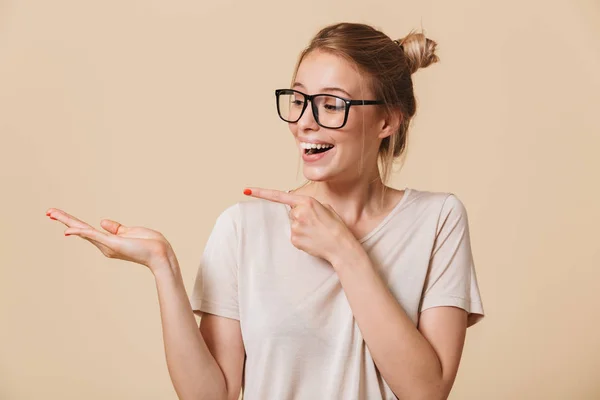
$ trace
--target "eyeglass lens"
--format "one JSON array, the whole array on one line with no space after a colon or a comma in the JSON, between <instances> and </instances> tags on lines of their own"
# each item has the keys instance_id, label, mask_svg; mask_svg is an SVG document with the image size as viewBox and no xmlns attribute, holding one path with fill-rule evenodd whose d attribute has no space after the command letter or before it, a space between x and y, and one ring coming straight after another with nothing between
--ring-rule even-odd
<instances>
[{"instance_id":1,"label":"eyeglass lens","mask_svg":"<svg viewBox=\"0 0 600 400\"><path fill-rule=\"evenodd\" d=\"M321 125L330 128L337 128L342 126L344 121L346 110L346 103L341 99L337 97L329 95L317 95L313 99L316 110L315 120ZM296 122L300 119L306 99L302 94L295 92L284 93L279 94L279 110L281 118L288 122ZM306 108L311 108L311 104L308 104Z\"/></svg>"}]
</instances>

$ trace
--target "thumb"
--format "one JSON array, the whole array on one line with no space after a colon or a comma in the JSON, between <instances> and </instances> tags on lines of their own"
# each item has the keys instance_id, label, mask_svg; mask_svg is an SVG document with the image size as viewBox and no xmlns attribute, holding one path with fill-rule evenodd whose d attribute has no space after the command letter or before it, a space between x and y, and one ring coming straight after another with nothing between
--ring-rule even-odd
<instances>
[{"instance_id":1,"label":"thumb","mask_svg":"<svg viewBox=\"0 0 600 400\"><path fill-rule=\"evenodd\" d=\"M115 235L124 233L128 228L125 226L115 221L108 219L102 219L100 223L101 227L107 231Z\"/></svg>"}]
</instances>

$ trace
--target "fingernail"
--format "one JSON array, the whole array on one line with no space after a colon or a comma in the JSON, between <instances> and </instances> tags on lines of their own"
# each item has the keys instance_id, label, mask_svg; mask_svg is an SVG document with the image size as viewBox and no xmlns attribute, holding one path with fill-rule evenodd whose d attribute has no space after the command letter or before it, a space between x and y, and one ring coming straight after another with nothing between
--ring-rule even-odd
<instances>
[{"instance_id":1,"label":"fingernail","mask_svg":"<svg viewBox=\"0 0 600 400\"><path fill-rule=\"evenodd\" d=\"M49 216L50 219L55 220L57 219L51 216Z\"/></svg>"},{"instance_id":2,"label":"fingernail","mask_svg":"<svg viewBox=\"0 0 600 400\"><path fill-rule=\"evenodd\" d=\"M66 236L70 236L72 234L65 233L64 235Z\"/></svg>"},{"instance_id":3,"label":"fingernail","mask_svg":"<svg viewBox=\"0 0 600 400\"><path fill-rule=\"evenodd\" d=\"M246 189L242 192L246 195L251 195L252 193L253 192L249 189Z\"/></svg>"}]
</instances>

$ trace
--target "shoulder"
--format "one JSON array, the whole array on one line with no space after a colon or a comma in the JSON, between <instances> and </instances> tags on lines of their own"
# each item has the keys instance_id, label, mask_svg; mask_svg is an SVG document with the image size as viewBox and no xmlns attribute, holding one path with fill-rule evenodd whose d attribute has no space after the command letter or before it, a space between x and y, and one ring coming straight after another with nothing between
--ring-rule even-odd
<instances>
[{"instance_id":1,"label":"shoulder","mask_svg":"<svg viewBox=\"0 0 600 400\"><path fill-rule=\"evenodd\" d=\"M438 220L443 221L451 217L461 219L467 217L467 211L463 202L459 196L452 192L419 190L417 189L412 189L408 200L411 204L422 212L432 213L430 214L438 219Z\"/></svg>"},{"instance_id":2,"label":"shoulder","mask_svg":"<svg viewBox=\"0 0 600 400\"><path fill-rule=\"evenodd\" d=\"M460 198L453 192L435 191L422 190L411 188L410 191L408 200L418 206L429 207L434 207L440 209L447 209L464 208L464 205Z\"/></svg>"},{"instance_id":3,"label":"shoulder","mask_svg":"<svg viewBox=\"0 0 600 400\"><path fill-rule=\"evenodd\" d=\"M226 221L235 225L238 229L243 226L259 222L272 221L283 216L287 217L287 211L285 205L260 199L250 199L237 202L226 207L220 214L217 219L218 222L222 221Z\"/></svg>"}]
</instances>

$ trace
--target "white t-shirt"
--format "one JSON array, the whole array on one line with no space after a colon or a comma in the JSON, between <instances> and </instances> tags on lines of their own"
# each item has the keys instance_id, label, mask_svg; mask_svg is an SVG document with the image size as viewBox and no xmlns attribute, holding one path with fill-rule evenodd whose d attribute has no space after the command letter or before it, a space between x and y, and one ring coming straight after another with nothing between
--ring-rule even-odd
<instances>
[{"instance_id":1,"label":"white t-shirt","mask_svg":"<svg viewBox=\"0 0 600 400\"><path fill-rule=\"evenodd\" d=\"M204 312L239 320L246 353L243 387L244 400L317 399L397 399L378 371L361 334L336 273L328 262L297 249L290 243L289 206L258 199L252 199L230 206L220 215L206 244L190 300L195 313ZM435 306L454 306L467 310L469 327L484 316L472 256L467 215L464 204L452 193L422 191L406 188L404 196L378 226L360 240L377 269L404 310L416 325L421 311Z\"/></svg>"}]
</instances>

